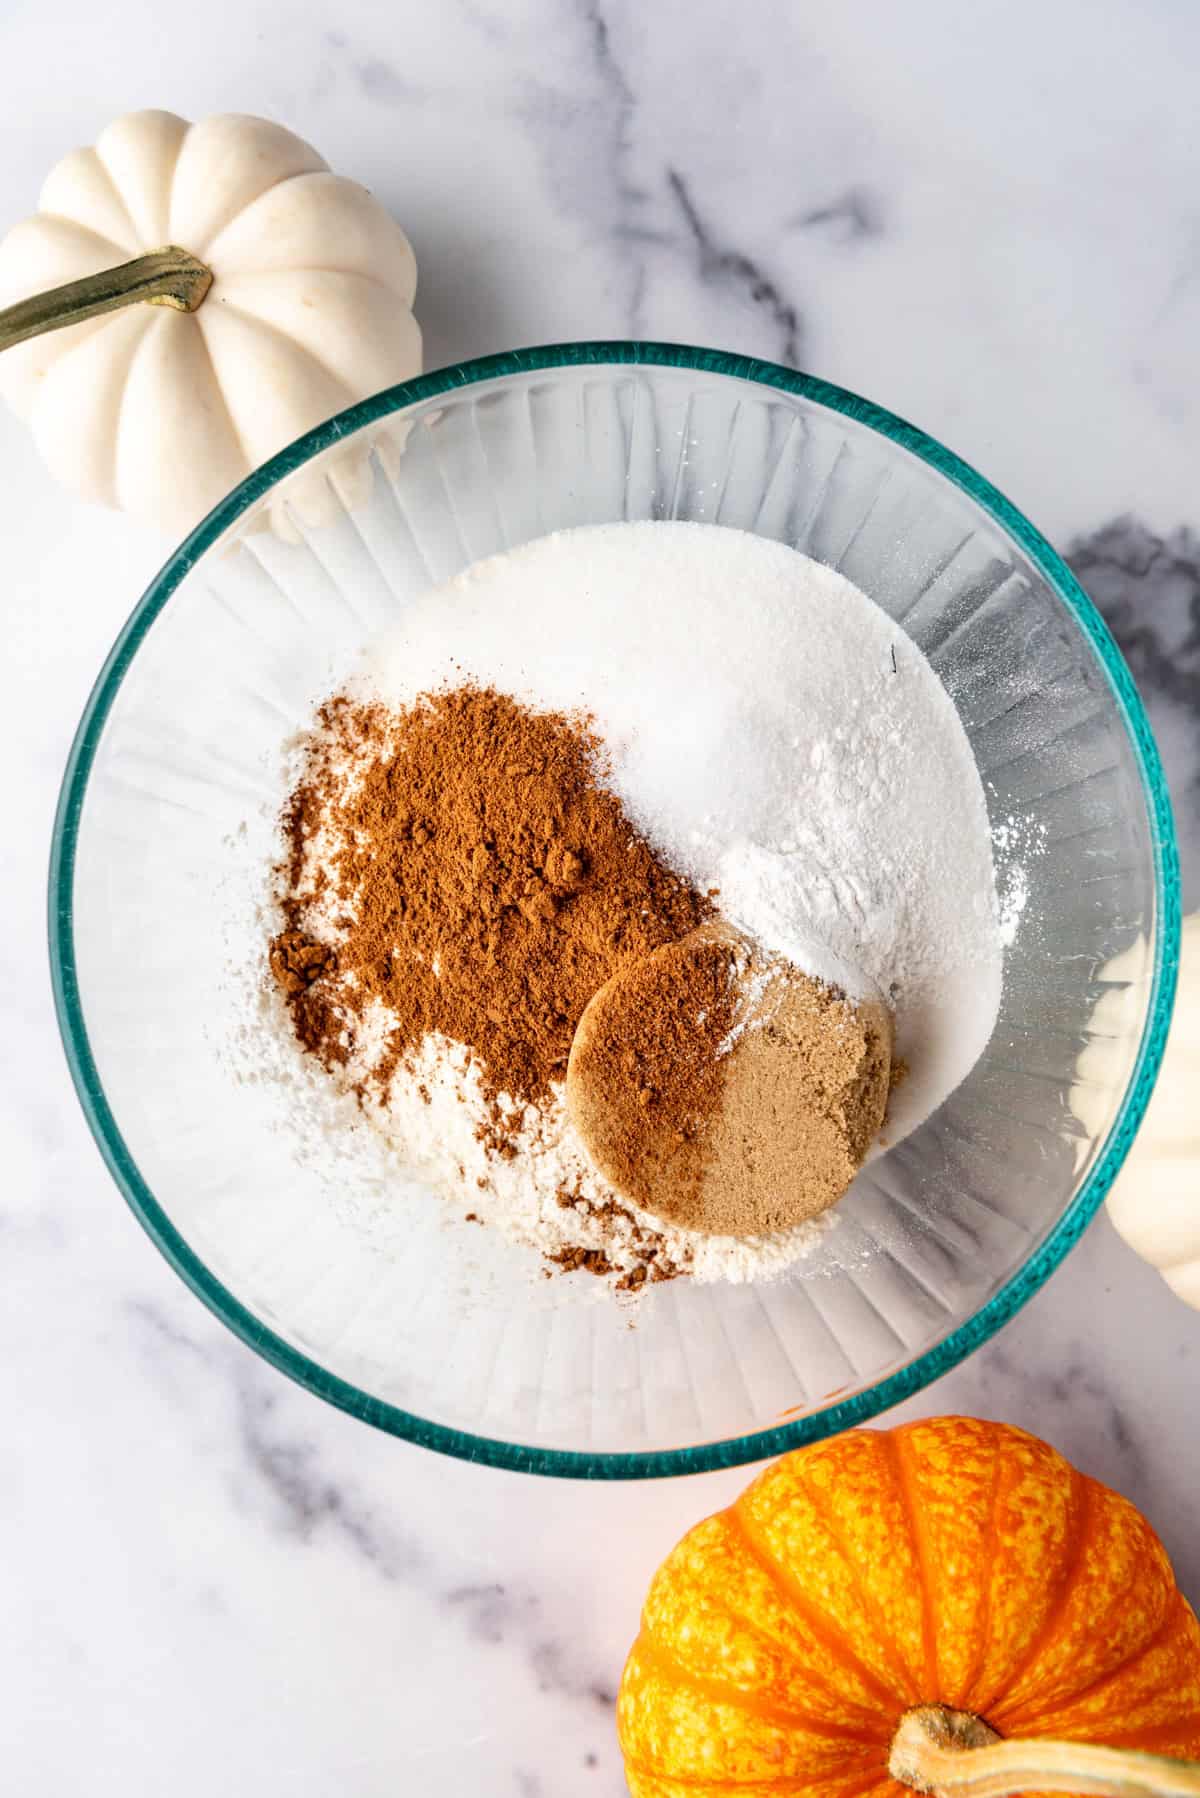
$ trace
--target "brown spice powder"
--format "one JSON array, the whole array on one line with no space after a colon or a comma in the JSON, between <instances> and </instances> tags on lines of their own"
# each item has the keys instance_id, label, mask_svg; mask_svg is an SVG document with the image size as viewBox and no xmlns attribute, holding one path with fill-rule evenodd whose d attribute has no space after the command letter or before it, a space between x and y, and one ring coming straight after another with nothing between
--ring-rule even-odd
<instances>
[{"instance_id":1,"label":"brown spice powder","mask_svg":"<svg viewBox=\"0 0 1200 1798\"><path fill-rule=\"evenodd\" d=\"M487 1146L510 1154L524 1105L546 1099L552 1082L563 1079L574 1030L590 998L618 968L688 933L713 908L658 859L605 786L603 748L587 721L559 713L536 712L493 690L466 686L430 696L402 714L340 696L322 708L307 768L284 814L285 856L280 871L284 927L271 944L271 962L301 1043L331 1068L346 1066L373 1001L383 1001L394 1021L383 1062L376 1068L379 1096L404 1056L434 1031L469 1048L492 1107ZM335 944L314 940L314 904L339 918ZM327 876L312 874L310 852L318 836L330 846Z\"/></svg>"},{"instance_id":2,"label":"brown spice powder","mask_svg":"<svg viewBox=\"0 0 1200 1798\"><path fill-rule=\"evenodd\" d=\"M721 1103L729 1060L719 1052L734 1023L738 1000L739 950L734 941L701 933L667 946L623 972L593 1003L575 1036L569 1064L568 1098L571 1114L593 1158L613 1185L640 1205L660 1209L663 1193L674 1193L674 1215L694 1213L705 1171L707 1123Z\"/></svg>"},{"instance_id":3,"label":"brown spice powder","mask_svg":"<svg viewBox=\"0 0 1200 1798\"><path fill-rule=\"evenodd\" d=\"M639 1221L628 1208L614 1198L598 1202L570 1188L561 1188L555 1196L560 1208L578 1213L619 1230L627 1258L632 1258L632 1264L615 1284L618 1291L636 1291L648 1282L657 1283L676 1278L684 1269L670 1258L664 1236ZM550 1253L547 1259L567 1272L580 1268L600 1275L617 1271L608 1261L608 1256L594 1257L580 1247L573 1246Z\"/></svg>"}]
</instances>

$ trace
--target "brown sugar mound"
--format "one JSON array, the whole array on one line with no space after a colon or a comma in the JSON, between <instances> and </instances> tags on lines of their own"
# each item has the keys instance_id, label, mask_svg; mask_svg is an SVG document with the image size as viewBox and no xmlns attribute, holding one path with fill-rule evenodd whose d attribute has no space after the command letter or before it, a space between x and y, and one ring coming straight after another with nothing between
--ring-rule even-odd
<instances>
[{"instance_id":1,"label":"brown sugar mound","mask_svg":"<svg viewBox=\"0 0 1200 1798\"><path fill-rule=\"evenodd\" d=\"M598 1168L624 1196L661 1218L686 1228L735 1236L771 1234L818 1215L842 1197L882 1124L890 1088L892 1016L883 1004L851 1004L840 994L782 962L768 960L729 927L712 924L618 972L586 1009L571 1051L567 1089L570 1114Z\"/></svg>"},{"instance_id":2,"label":"brown sugar mound","mask_svg":"<svg viewBox=\"0 0 1200 1798\"><path fill-rule=\"evenodd\" d=\"M304 772L284 814L285 856L280 871L284 927L271 944L271 963L300 1041L329 1067L346 1067L382 1001L390 1030L384 1055L372 1058L370 1078L380 1095L407 1052L435 1032L469 1048L493 1107L493 1145L499 1152L519 1129L523 1105L545 1100L552 1082L563 1080L575 1026L592 996L619 969L692 930L713 908L658 859L605 785L603 748L585 719L528 709L507 695L470 685L432 695L402 713L342 696L322 708Z\"/></svg>"}]
</instances>

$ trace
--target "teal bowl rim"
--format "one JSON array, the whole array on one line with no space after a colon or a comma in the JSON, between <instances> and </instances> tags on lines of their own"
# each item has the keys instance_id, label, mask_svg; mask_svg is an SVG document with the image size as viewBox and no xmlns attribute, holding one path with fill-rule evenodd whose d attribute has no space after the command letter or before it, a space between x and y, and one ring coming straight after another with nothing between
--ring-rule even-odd
<instances>
[{"instance_id":1,"label":"teal bowl rim","mask_svg":"<svg viewBox=\"0 0 1200 1798\"><path fill-rule=\"evenodd\" d=\"M1020 511L969 465L929 435L872 402L818 378L741 355L662 342L595 341L528 348L459 363L383 391L317 427L264 464L221 502L170 557L135 608L110 652L85 708L68 759L54 825L49 875L49 947L55 1005L71 1077L102 1157L140 1223L184 1282L238 1337L284 1374L337 1407L384 1431L437 1451L491 1466L557 1477L627 1479L699 1473L767 1458L863 1423L948 1372L995 1333L1047 1280L1094 1216L1122 1163L1146 1109L1165 1047L1177 977L1181 905L1178 854L1166 782L1150 727L1127 666L1102 619L1062 559ZM74 949L73 884L80 823L90 772L111 705L143 639L183 578L236 520L277 483L341 438L417 402L496 378L590 365L674 367L747 381L807 399L867 426L925 462L961 490L1016 542L1070 611L1099 659L1134 744L1152 829L1158 927L1151 1003L1131 1080L1101 1156L1043 1244L983 1307L922 1356L864 1390L812 1414L742 1436L676 1450L602 1453L556 1450L506 1442L445 1427L372 1397L327 1371L266 1327L215 1278L179 1233L145 1182L123 1138L102 1086L85 1025Z\"/></svg>"}]
</instances>

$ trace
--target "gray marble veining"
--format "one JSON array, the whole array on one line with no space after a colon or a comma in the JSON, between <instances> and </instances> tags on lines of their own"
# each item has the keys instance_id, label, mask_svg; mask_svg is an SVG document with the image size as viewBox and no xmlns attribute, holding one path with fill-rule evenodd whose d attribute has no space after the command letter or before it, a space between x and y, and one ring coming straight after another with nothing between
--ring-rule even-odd
<instances>
[{"instance_id":1,"label":"gray marble veining","mask_svg":"<svg viewBox=\"0 0 1200 1798\"><path fill-rule=\"evenodd\" d=\"M1133 515L1124 515L1072 540L1065 551L1070 565L1107 620L1133 672L1145 700L1170 783L1179 837L1185 908L1200 904L1200 537L1187 524L1160 536Z\"/></svg>"},{"instance_id":2,"label":"gray marble veining","mask_svg":"<svg viewBox=\"0 0 1200 1798\"><path fill-rule=\"evenodd\" d=\"M210 0L205 8L120 0L99 11L69 0L56 10L16 4L0 14L0 223L28 212L50 163L130 105L271 112L392 205L414 237L430 365L515 344L633 334L710 343L804 366L910 416L982 468L1065 550L1126 650L1149 705L1172 782L1190 902L1200 900L1200 553L1195 489L1200 313L1194 84L1200 14L1183 0L963 7L945 0L874 9L607 0L448 0L442 5ZM7 1289L0 1315L0 1515L6 1530L0 1741L8 1783L31 1798L248 1790L273 1798L493 1795L614 1798L623 1789L611 1726L611 1701L650 1570L687 1525L733 1496L745 1472L631 1487L559 1485L447 1461L379 1436L290 1386L219 1328L170 1272L120 1203L78 1114L52 1021L43 945L44 868L59 775L89 683L164 549L118 519L75 506L51 487L15 420L1 418L8 702L0 713L6 820L0 974L6 1028L0 1096L0 1230ZM1061 1271L998 1338L906 1409L1001 1415L1040 1431L1148 1510L1198 1600L1200 1324L1099 1220Z\"/></svg>"}]
</instances>

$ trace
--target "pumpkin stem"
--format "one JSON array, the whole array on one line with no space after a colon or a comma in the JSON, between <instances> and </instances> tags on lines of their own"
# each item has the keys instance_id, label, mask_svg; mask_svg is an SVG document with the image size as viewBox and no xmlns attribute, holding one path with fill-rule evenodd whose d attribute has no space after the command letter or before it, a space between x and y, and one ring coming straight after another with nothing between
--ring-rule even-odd
<instances>
[{"instance_id":1,"label":"pumpkin stem","mask_svg":"<svg viewBox=\"0 0 1200 1798\"><path fill-rule=\"evenodd\" d=\"M1083 1798L1200 1798L1200 1763L1096 1745L1037 1739L1002 1739L980 1718L939 1705L922 1705L909 1710L901 1720L892 1743L888 1770L895 1779L932 1798L998 1798L1027 1791L1079 1794Z\"/></svg>"},{"instance_id":2,"label":"pumpkin stem","mask_svg":"<svg viewBox=\"0 0 1200 1798\"><path fill-rule=\"evenodd\" d=\"M211 270L185 250L168 245L112 269L105 270L36 295L0 311L0 352L43 333L67 327L118 308L144 302L187 312L195 311L207 295L213 279Z\"/></svg>"}]
</instances>

